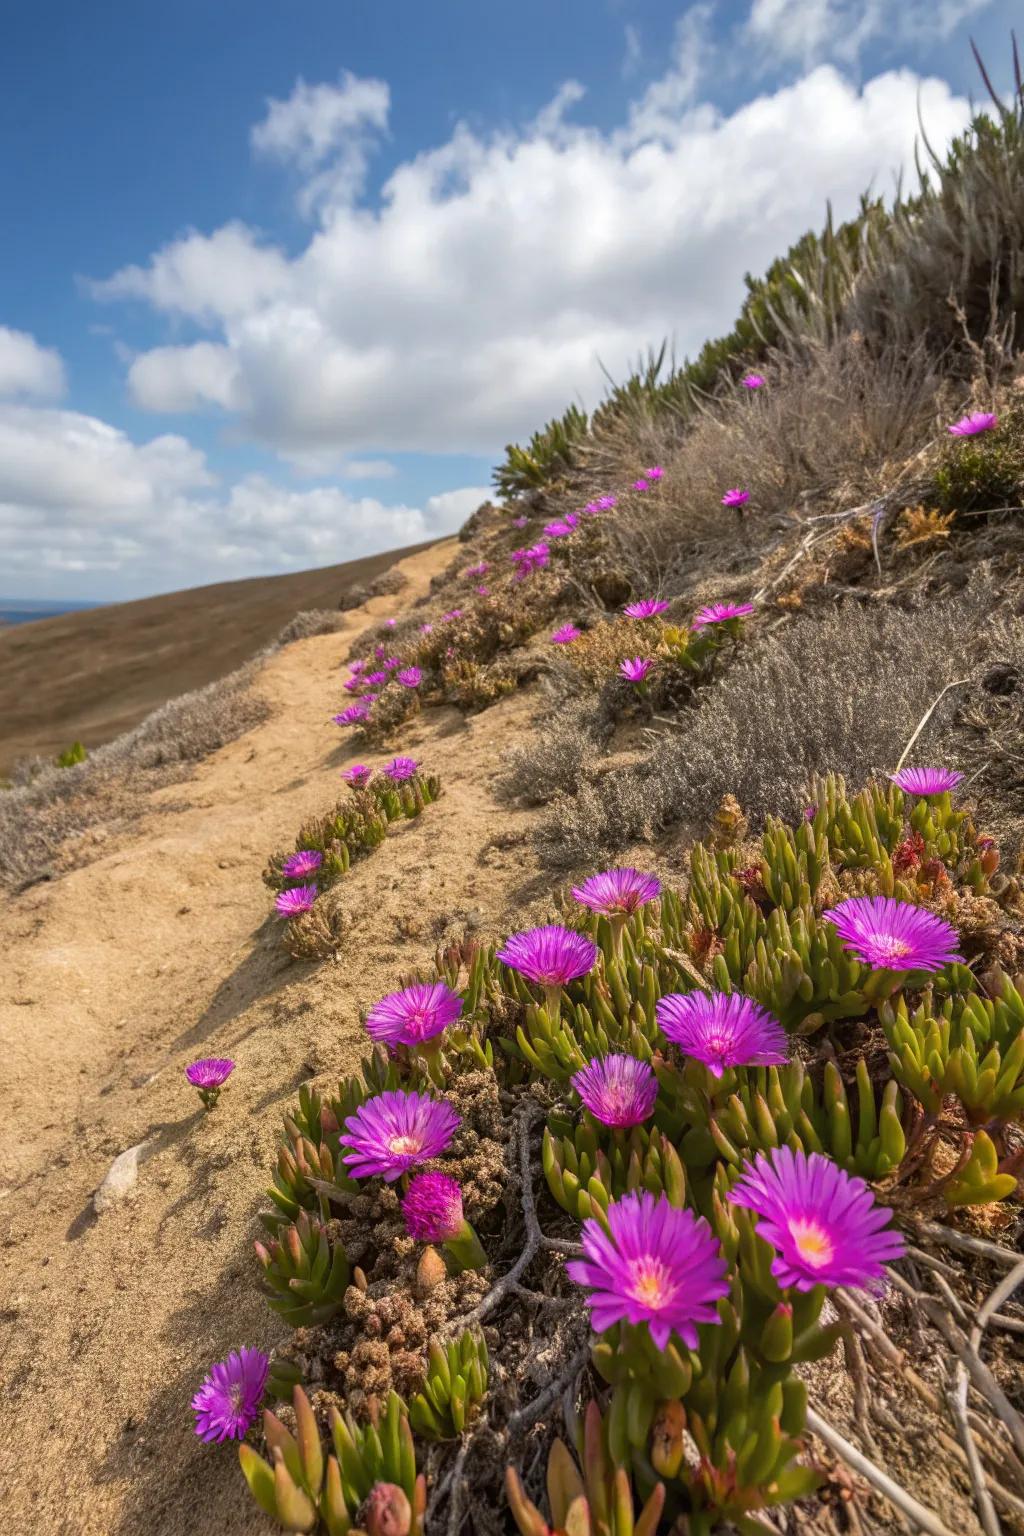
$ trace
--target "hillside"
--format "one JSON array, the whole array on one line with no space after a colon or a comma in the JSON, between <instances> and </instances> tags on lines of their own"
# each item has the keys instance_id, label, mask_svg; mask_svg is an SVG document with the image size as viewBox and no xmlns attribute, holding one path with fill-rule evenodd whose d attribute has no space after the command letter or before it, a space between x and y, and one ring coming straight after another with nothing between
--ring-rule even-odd
<instances>
[{"instance_id":1,"label":"hillside","mask_svg":"<svg viewBox=\"0 0 1024 1536\"><path fill-rule=\"evenodd\" d=\"M201 687L237 668L265 645L301 610L336 609L349 588L367 585L412 549L375 555L338 565L277 576L225 582L40 620L29 625L0 626L0 779L21 759L37 755L51 757L78 739L90 749L128 730L168 699Z\"/></svg>"}]
</instances>

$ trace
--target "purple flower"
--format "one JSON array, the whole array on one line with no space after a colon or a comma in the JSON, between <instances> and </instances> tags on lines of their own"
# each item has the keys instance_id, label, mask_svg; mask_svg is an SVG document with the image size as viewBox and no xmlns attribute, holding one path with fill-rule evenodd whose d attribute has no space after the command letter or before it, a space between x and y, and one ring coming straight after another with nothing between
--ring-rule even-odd
<instances>
[{"instance_id":1,"label":"purple flower","mask_svg":"<svg viewBox=\"0 0 1024 1536\"><path fill-rule=\"evenodd\" d=\"M591 516L597 516L602 509L597 501L591 501L579 510L582 515Z\"/></svg>"},{"instance_id":2,"label":"purple flower","mask_svg":"<svg viewBox=\"0 0 1024 1536\"><path fill-rule=\"evenodd\" d=\"M749 500L750 495L749 491L741 488L733 488L726 491L721 498L722 505L730 507L737 507L745 505Z\"/></svg>"},{"instance_id":3,"label":"purple flower","mask_svg":"<svg viewBox=\"0 0 1024 1536\"><path fill-rule=\"evenodd\" d=\"M640 620L655 616L666 611L670 605L668 601L651 599L637 601L624 606L623 613L628 617Z\"/></svg>"},{"instance_id":4,"label":"purple flower","mask_svg":"<svg viewBox=\"0 0 1024 1536\"><path fill-rule=\"evenodd\" d=\"M587 1110L605 1125L615 1128L626 1128L644 1123L653 1112L658 1093L658 1081L650 1065L626 1054L613 1054L601 1059L592 1059L588 1065L573 1076L571 1082Z\"/></svg>"},{"instance_id":5,"label":"purple flower","mask_svg":"<svg viewBox=\"0 0 1024 1536\"><path fill-rule=\"evenodd\" d=\"M601 1334L620 1322L636 1325L647 1323L654 1346L664 1351L673 1332L692 1350L698 1347L697 1325L720 1322L716 1302L728 1294L727 1263L706 1220L671 1205L665 1195L631 1193L607 1206L608 1233L595 1218L587 1218L582 1227L583 1258L566 1265L570 1279L591 1291L587 1299L593 1330Z\"/></svg>"},{"instance_id":6,"label":"purple flower","mask_svg":"<svg viewBox=\"0 0 1024 1536\"><path fill-rule=\"evenodd\" d=\"M367 719L369 715L369 709L365 703L359 703L347 707L338 714L332 717L332 723L343 725L355 724Z\"/></svg>"},{"instance_id":7,"label":"purple flower","mask_svg":"<svg viewBox=\"0 0 1024 1536\"><path fill-rule=\"evenodd\" d=\"M363 686L363 679L357 675L349 678L343 683L343 688L350 693L359 693Z\"/></svg>"},{"instance_id":8,"label":"purple flower","mask_svg":"<svg viewBox=\"0 0 1024 1536\"><path fill-rule=\"evenodd\" d=\"M535 983L545 987L558 987L590 972L597 961L598 953L596 945L586 936L559 925L546 925L510 936L503 949L497 951L497 958Z\"/></svg>"},{"instance_id":9,"label":"purple flower","mask_svg":"<svg viewBox=\"0 0 1024 1536\"><path fill-rule=\"evenodd\" d=\"M365 660L358 660L351 663L349 668L351 675L356 676L364 671L367 664Z\"/></svg>"},{"instance_id":10,"label":"purple flower","mask_svg":"<svg viewBox=\"0 0 1024 1536\"><path fill-rule=\"evenodd\" d=\"M269 1369L269 1358L258 1349L244 1347L238 1352L232 1352L225 1361L214 1364L193 1399L191 1406L196 1417L195 1432L205 1443L221 1442L227 1439L242 1439L256 1418L264 1395Z\"/></svg>"},{"instance_id":11,"label":"purple flower","mask_svg":"<svg viewBox=\"0 0 1024 1536\"><path fill-rule=\"evenodd\" d=\"M341 777L355 788L364 788L372 776L372 769L366 764L355 764L342 772Z\"/></svg>"},{"instance_id":12,"label":"purple flower","mask_svg":"<svg viewBox=\"0 0 1024 1536\"><path fill-rule=\"evenodd\" d=\"M695 630L711 624L725 622L738 618L744 617L754 612L754 605L750 603L735 604L723 603L716 603L704 606L696 615L690 627Z\"/></svg>"},{"instance_id":13,"label":"purple flower","mask_svg":"<svg viewBox=\"0 0 1024 1536\"><path fill-rule=\"evenodd\" d=\"M315 884L297 886L280 892L275 900L275 907L278 914L283 917L290 918L310 910L317 899L318 890Z\"/></svg>"},{"instance_id":14,"label":"purple flower","mask_svg":"<svg viewBox=\"0 0 1024 1536\"><path fill-rule=\"evenodd\" d=\"M632 489L638 492L646 491L649 487L647 480L643 478L638 478L632 485Z\"/></svg>"},{"instance_id":15,"label":"purple flower","mask_svg":"<svg viewBox=\"0 0 1024 1536\"><path fill-rule=\"evenodd\" d=\"M695 991L687 994L669 994L658 1000L655 1008L658 1025L668 1040L678 1045L685 1054L701 1061L716 1078L721 1078L725 1069L741 1066L766 1066L783 1064L789 1059L788 1042L783 1028L768 1011L743 994Z\"/></svg>"},{"instance_id":16,"label":"purple flower","mask_svg":"<svg viewBox=\"0 0 1024 1536\"><path fill-rule=\"evenodd\" d=\"M742 385L749 390L754 391L763 387L766 381L763 376L754 372L750 372L743 377L741 381Z\"/></svg>"},{"instance_id":17,"label":"purple flower","mask_svg":"<svg viewBox=\"0 0 1024 1536\"><path fill-rule=\"evenodd\" d=\"M235 1063L229 1058L208 1058L195 1061L185 1068L185 1075L189 1083L198 1088L220 1088L234 1070Z\"/></svg>"},{"instance_id":18,"label":"purple flower","mask_svg":"<svg viewBox=\"0 0 1024 1536\"><path fill-rule=\"evenodd\" d=\"M628 681L634 683L642 683L654 666L654 661L650 659L638 658L622 660L618 669L620 675Z\"/></svg>"},{"instance_id":19,"label":"purple flower","mask_svg":"<svg viewBox=\"0 0 1024 1536\"><path fill-rule=\"evenodd\" d=\"M606 495L597 499L596 505L603 510L609 510L614 508L617 504L617 497L613 495Z\"/></svg>"},{"instance_id":20,"label":"purple flower","mask_svg":"<svg viewBox=\"0 0 1024 1536\"><path fill-rule=\"evenodd\" d=\"M862 1178L849 1175L821 1153L806 1154L786 1147L772 1149L770 1156L758 1154L728 1195L730 1202L758 1213L757 1234L777 1251L771 1269L780 1286L808 1291L818 1284L875 1289L884 1277L884 1262L903 1256L904 1242L899 1233L888 1226L892 1210L875 1204L874 1196Z\"/></svg>"},{"instance_id":21,"label":"purple flower","mask_svg":"<svg viewBox=\"0 0 1024 1536\"><path fill-rule=\"evenodd\" d=\"M804 820L810 822L814 821L818 812L818 806L816 803L805 806L802 813Z\"/></svg>"},{"instance_id":22,"label":"purple flower","mask_svg":"<svg viewBox=\"0 0 1024 1536\"><path fill-rule=\"evenodd\" d=\"M577 520L573 514L569 514L564 520L558 520L545 525L543 531L546 536L553 538L569 536L576 530Z\"/></svg>"},{"instance_id":23,"label":"purple flower","mask_svg":"<svg viewBox=\"0 0 1024 1536\"><path fill-rule=\"evenodd\" d=\"M489 596L489 588L485 585L480 585L475 589L478 595L485 596Z\"/></svg>"},{"instance_id":24,"label":"purple flower","mask_svg":"<svg viewBox=\"0 0 1024 1536\"><path fill-rule=\"evenodd\" d=\"M490 568L488 561L482 560L476 564L467 568L464 574L469 577L475 578L484 576Z\"/></svg>"},{"instance_id":25,"label":"purple flower","mask_svg":"<svg viewBox=\"0 0 1024 1536\"><path fill-rule=\"evenodd\" d=\"M402 666L402 661L400 657L394 656L387 658L384 662L385 671L389 673Z\"/></svg>"},{"instance_id":26,"label":"purple flower","mask_svg":"<svg viewBox=\"0 0 1024 1536\"><path fill-rule=\"evenodd\" d=\"M660 881L631 867L624 867L600 873L588 878L581 887L572 887L572 894L579 903L602 915L634 913L641 906L658 897L662 889Z\"/></svg>"},{"instance_id":27,"label":"purple flower","mask_svg":"<svg viewBox=\"0 0 1024 1536\"><path fill-rule=\"evenodd\" d=\"M385 620L385 626L391 628L395 627L398 621L393 617L392 617Z\"/></svg>"},{"instance_id":28,"label":"purple flower","mask_svg":"<svg viewBox=\"0 0 1024 1536\"><path fill-rule=\"evenodd\" d=\"M845 900L822 915L836 927L844 947L872 968L904 972L919 970L933 972L963 958L957 950L957 934L950 925L932 913L913 904L886 897L853 897Z\"/></svg>"},{"instance_id":29,"label":"purple flower","mask_svg":"<svg viewBox=\"0 0 1024 1536\"><path fill-rule=\"evenodd\" d=\"M396 673L396 679L399 684L408 689L418 688L422 680L422 672L418 667L412 666Z\"/></svg>"},{"instance_id":30,"label":"purple flower","mask_svg":"<svg viewBox=\"0 0 1024 1536\"><path fill-rule=\"evenodd\" d=\"M664 477L664 471L662 467L657 465L644 470L644 475L648 481L657 481Z\"/></svg>"},{"instance_id":31,"label":"purple flower","mask_svg":"<svg viewBox=\"0 0 1024 1536\"><path fill-rule=\"evenodd\" d=\"M458 1181L440 1172L427 1172L413 1176L401 1205L408 1235L419 1242L444 1243L457 1238L462 1231L464 1220L462 1192Z\"/></svg>"},{"instance_id":32,"label":"purple flower","mask_svg":"<svg viewBox=\"0 0 1024 1536\"><path fill-rule=\"evenodd\" d=\"M443 983L418 983L388 995L373 1005L366 1018L365 1026L371 1039L391 1045L415 1047L437 1036L460 1016L464 1001Z\"/></svg>"},{"instance_id":33,"label":"purple flower","mask_svg":"<svg viewBox=\"0 0 1024 1536\"><path fill-rule=\"evenodd\" d=\"M582 632L573 624L569 623L556 630L550 637L551 643L560 644L568 644L580 637Z\"/></svg>"},{"instance_id":34,"label":"purple flower","mask_svg":"<svg viewBox=\"0 0 1024 1536\"><path fill-rule=\"evenodd\" d=\"M387 654L387 647L382 643L377 643L374 648L374 657L381 661Z\"/></svg>"},{"instance_id":35,"label":"purple flower","mask_svg":"<svg viewBox=\"0 0 1024 1536\"><path fill-rule=\"evenodd\" d=\"M528 524L529 519L526 515L521 515L513 520L513 526L520 529L525 528Z\"/></svg>"},{"instance_id":36,"label":"purple flower","mask_svg":"<svg viewBox=\"0 0 1024 1536\"><path fill-rule=\"evenodd\" d=\"M411 779L416 775L420 766L418 760L405 756L397 756L381 770L384 775L393 782L398 783Z\"/></svg>"},{"instance_id":37,"label":"purple flower","mask_svg":"<svg viewBox=\"0 0 1024 1536\"><path fill-rule=\"evenodd\" d=\"M952 790L963 780L964 775L959 772L939 767L910 767L888 776L900 789L909 794L921 796L929 796Z\"/></svg>"},{"instance_id":38,"label":"purple flower","mask_svg":"<svg viewBox=\"0 0 1024 1536\"><path fill-rule=\"evenodd\" d=\"M510 557L517 568L515 575L516 580L522 580L532 571L547 565L550 553L547 545L541 542L529 548L513 551Z\"/></svg>"},{"instance_id":39,"label":"purple flower","mask_svg":"<svg viewBox=\"0 0 1024 1536\"><path fill-rule=\"evenodd\" d=\"M315 850L301 850L287 857L282 866L282 875L289 879L301 878L314 873L319 869L323 861L323 854Z\"/></svg>"},{"instance_id":40,"label":"purple flower","mask_svg":"<svg viewBox=\"0 0 1024 1536\"><path fill-rule=\"evenodd\" d=\"M995 428L997 424L997 417L994 413L982 412L971 412L947 428L948 434L960 437L973 436Z\"/></svg>"},{"instance_id":41,"label":"purple flower","mask_svg":"<svg viewBox=\"0 0 1024 1536\"><path fill-rule=\"evenodd\" d=\"M433 625L429 622L425 622L419 626L420 633L432 633Z\"/></svg>"},{"instance_id":42,"label":"purple flower","mask_svg":"<svg viewBox=\"0 0 1024 1536\"><path fill-rule=\"evenodd\" d=\"M462 616L463 611L459 608L455 608L441 615L442 622L449 622Z\"/></svg>"},{"instance_id":43,"label":"purple flower","mask_svg":"<svg viewBox=\"0 0 1024 1536\"><path fill-rule=\"evenodd\" d=\"M377 670L372 673L365 675L363 682L375 686L385 683L388 679L388 673L384 670Z\"/></svg>"},{"instance_id":44,"label":"purple flower","mask_svg":"<svg viewBox=\"0 0 1024 1536\"><path fill-rule=\"evenodd\" d=\"M426 1094L395 1090L384 1092L370 1099L345 1121L340 1143L349 1149L343 1159L351 1175L356 1178L380 1176L387 1182L394 1182L412 1167L441 1155L448 1147L462 1119L446 1101L436 1101Z\"/></svg>"}]
</instances>

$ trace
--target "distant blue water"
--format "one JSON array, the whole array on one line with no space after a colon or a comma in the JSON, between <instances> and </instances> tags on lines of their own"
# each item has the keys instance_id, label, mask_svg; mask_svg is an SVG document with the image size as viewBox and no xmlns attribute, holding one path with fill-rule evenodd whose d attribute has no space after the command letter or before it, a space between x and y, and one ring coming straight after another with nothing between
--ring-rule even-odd
<instances>
[{"instance_id":1,"label":"distant blue water","mask_svg":"<svg viewBox=\"0 0 1024 1536\"><path fill-rule=\"evenodd\" d=\"M58 616L65 613L81 611L103 605L93 602L49 602L11 599L0 597L0 624L18 624Z\"/></svg>"}]
</instances>

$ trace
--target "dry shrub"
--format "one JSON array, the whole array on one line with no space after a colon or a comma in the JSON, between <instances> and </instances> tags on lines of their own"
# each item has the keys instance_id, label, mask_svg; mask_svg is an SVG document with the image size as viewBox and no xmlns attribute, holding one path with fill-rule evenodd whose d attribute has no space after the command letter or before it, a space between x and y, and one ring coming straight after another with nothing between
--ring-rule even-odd
<instances>
[{"instance_id":1,"label":"dry shrub","mask_svg":"<svg viewBox=\"0 0 1024 1536\"><path fill-rule=\"evenodd\" d=\"M551 688L549 683L549 713L540 721L533 739L525 746L512 751L498 787L508 797L532 805L544 804L560 792L575 793L596 759L607 745L615 729L616 711L609 706L612 695L607 691L583 697L566 696L564 690Z\"/></svg>"},{"instance_id":2,"label":"dry shrub","mask_svg":"<svg viewBox=\"0 0 1024 1536\"><path fill-rule=\"evenodd\" d=\"M1012 746L1021 715L1016 668L1024 674L1024 623L1013 614L985 627L992 593L976 588L966 597L908 612L885 607L846 606L821 619L798 618L763 640L710 685L642 762L583 786L575 796L558 799L538 830L538 843L548 864L559 868L598 861L678 820L697 830L706 827L725 794L734 793L753 819L799 811L805 786L814 774L837 770L856 783L893 768L924 714L947 684L970 677L974 686L949 690L914 747L913 761L937 761L970 769L991 750L993 738L1002 744L1019 783L1021 775ZM996 669L1010 690L1006 696L987 691L981 680Z\"/></svg>"},{"instance_id":3,"label":"dry shrub","mask_svg":"<svg viewBox=\"0 0 1024 1536\"><path fill-rule=\"evenodd\" d=\"M345 626L338 610L314 609L299 612L279 633L271 649L282 647L296 641L320 635L336 632Z\"/></svg>"}]
</instances>

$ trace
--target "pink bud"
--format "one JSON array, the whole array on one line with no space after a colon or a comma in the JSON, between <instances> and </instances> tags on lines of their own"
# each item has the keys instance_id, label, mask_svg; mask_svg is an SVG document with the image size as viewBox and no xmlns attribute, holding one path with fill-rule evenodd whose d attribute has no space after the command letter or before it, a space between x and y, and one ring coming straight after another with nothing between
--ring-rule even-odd
<instances>
[{"instance_id":1,"label":"pink bud","mask_svg":"<svg viewBox=\"0 0 1024 1536\"><path fill-rule=\"evenodd\" d=\"M412 1522L412 1510L405 1492L398 1486L388 1483L377 1483L371 1490L361 1512L361 1523L368 1536L409 1536Z\"/></svg>"}]
</instances>

